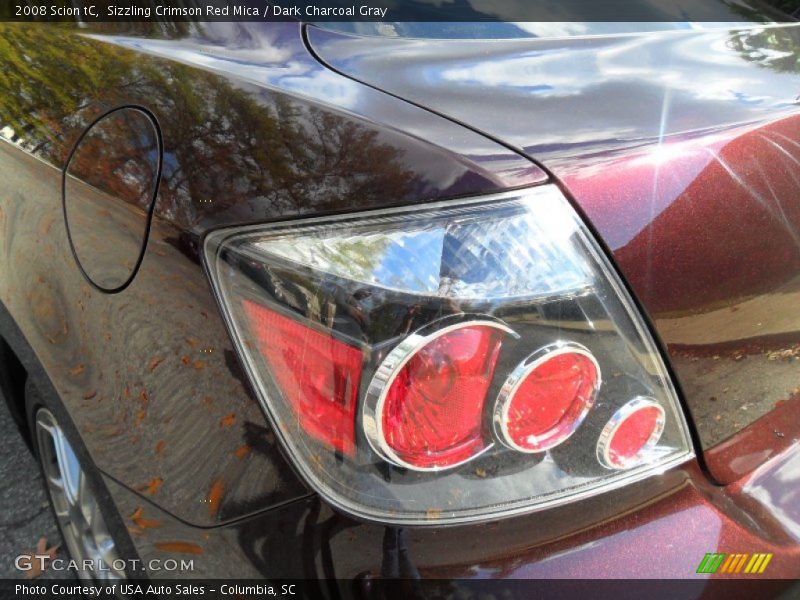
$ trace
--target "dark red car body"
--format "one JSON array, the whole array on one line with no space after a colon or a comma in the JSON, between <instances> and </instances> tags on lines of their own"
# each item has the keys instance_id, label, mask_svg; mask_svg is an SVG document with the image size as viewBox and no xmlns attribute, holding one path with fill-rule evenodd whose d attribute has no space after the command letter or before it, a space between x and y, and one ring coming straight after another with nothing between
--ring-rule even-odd
<instances>
[{"instance_id":1,"label":"dark red car body","mask_svg":"<svg viewBox=\"0 0 800 600\"><path fill-rule=\"evenodd\" d=\"M19 136L0 143L0 332L29 375L60 405L86 460L96 466L118 514L113 524L128 551L143 558L191 555L199 577L363 579L387 574L386 535L401 535L407 559L424 578L717 578L695 572L705 553L774 553L766 578L800 577L800 29L796 26L519 40L441 41L357 37L294 23L208 26L205 33L106 23L90 31L38 25L1 25L3 53L29 54L29 63L9 62L0 114ZM326 505L301 482L273 436L234 351L203 267L199 240L216 228L477 195L551 181L560 185L612 256L663 346L692 426L697 460L638 483L580 502L487 524L394 530L349 518ZM156 117L163 138L165 163L142 264L126 290L110 296L86 284L70 252L61 206L61 170L76 139L97 116L122 105L144 107ZM104 234L88 260L102 261L105 247L124 235L118 221L101 213L92 216ZM333 174L347 182L347 193L326 193L325 178ZM19 416L19 394L7 383L5 393ZM131 218L140 227L149 207L137 206ZM311 129L292 119L298 113L318 126Z\"/></svg>"}]
</instances>

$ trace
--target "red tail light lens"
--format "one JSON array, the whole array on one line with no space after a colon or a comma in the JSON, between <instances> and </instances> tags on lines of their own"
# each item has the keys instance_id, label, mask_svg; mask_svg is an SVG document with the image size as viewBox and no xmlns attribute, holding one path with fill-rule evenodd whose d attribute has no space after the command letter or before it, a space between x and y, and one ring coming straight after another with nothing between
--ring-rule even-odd
<instances>
[{"instance_id":1,"label":"red tail light lens","mask_svg":"<svg viewBox=\"0 0 800 600\"><path fill-rule=\"evenodd\" d=\"M433 470L454 466L472 458L492 444L483 435L484 403L493 375L503 337L508 329L492 322L480 323L467 323L444 328L428 336L414 334L389 354L377 371L366 397L364 412L364 428L368 439L375 451L391 463L416 470Z\"/></svg>"},{"instance_id":2,"label":"red tail light lens","mask_svg":"<svg viewBox=\"0 0 800 600\"><path fill-rule=\"evenodd\" d=\"M641 463L660 438L665 424L665 414L663 408L653 401L645 398L636 398L620 408L608 422L601 433L597 448L598 460L608 468L617 469L629 469Z\"/></svg>"},{"instance_id":3,"label":"red tail light lens","mask_svg":"<svg viewBox=\"0 0 800 600\"><path fill-rule=\"evenodd\" d=\"M361 350L337 340L249 300L244 300L242 304L261 353L293 411L300 426L309 436L338 451L351 456L355 453L355 416L363 356Z\"/></svg>"},{"instance_id":4,"label":"red tail light lens","mask_svg":"<svg viewBox=\"0 0 800 600\"><path fill-rule=\"evenodd\" d=\"M536 353L521 363L511 374L501 390L495 409L495 429L500 439L511 448L523 452L540 452L556 446L569 438L581 423L594 403L597 390L600 386L600 370L596 360L588 350L576 344L547 347Z\"/></svg>"},{"instance_id":5,"label":"red tail light lens","mask_svg":"<svg viewBox=\"0 0 800 600\"><path fill-rule=\"evenodd\" d=\"M674 389L649 332L613 268L558 188L548 185L485 197L365 213L213 231L204 244L208 270L240 357L279 442L309 486L337 508L364 519L403 526L493 519L562 503L610 489L687 460L693 453ZM662 411L643 410L603 437L604 450L598 453L598 436L612 414L639 396ZM614 374L601 384L601 372Z\"/></svg>"}]
</instances>

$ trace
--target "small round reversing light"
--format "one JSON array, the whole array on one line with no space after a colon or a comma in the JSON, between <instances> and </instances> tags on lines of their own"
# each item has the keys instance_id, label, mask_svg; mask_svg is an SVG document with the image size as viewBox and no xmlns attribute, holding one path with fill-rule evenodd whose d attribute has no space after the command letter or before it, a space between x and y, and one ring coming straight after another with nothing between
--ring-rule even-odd
<instances>
[{"instance_id":1,"label":"small round reversing light","mask_svg":"<svg viewBox=\"0 0 800 600\"><path fill-rule=\"evenodd\" d=\"M389 353L378 368L366 392L362 413L362 426L370 446L385 462L416 471L434 471L458 466L474 458L491 447L482 434L483 408L486 394L492 379L503 338L508 334L517 335L501 322L485 317L478 320L458 320L449 326L438 323L408 336Z\"/></svg>"},{"instance_id":2,"label":"small round reversing light","mask_svg":"<svg viewBox=\"0 0 800 600\"><path fill-rule=\"evenodd\" d=\"M555 447L569 438L580 425L593 405L601 382L600 367L590 351L579 344L562 342L544 347L530 356L517 366L502 386L495 405L493 421L496 435L509 448L526 453L540 452Z\"/></svg>"},{"instance_id":3,"label":"small round reversing light","mask_svg":"<svg viewBox=\"0 0 800 600\"><path fill-rule=\"evenodd\" d=\"M629 469L645 461L653 447L658 443L665 425L665 413L663 407L650 398L637 397L618 409L605 425L600 435L597 445L597 458L605 467L618 470Z\"/></svg>"}]
</instances>

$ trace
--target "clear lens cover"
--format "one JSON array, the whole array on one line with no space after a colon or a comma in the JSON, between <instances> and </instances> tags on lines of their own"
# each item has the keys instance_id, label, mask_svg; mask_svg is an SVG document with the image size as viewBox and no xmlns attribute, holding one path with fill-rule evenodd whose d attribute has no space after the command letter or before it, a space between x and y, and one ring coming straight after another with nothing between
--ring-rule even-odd
<instances>
[{"instance_id":1,"label":"clear lens cover","mask_svg":"<svg viewBox=\"0 0 800 600\"><path fill-rule=\"evenodd\" d=\"M646 477L693 457L684 417L658 351L619 278L557 187L549 185L487 197L361 214L217 231L206 237L206 264L238 350L265 410L297 469L329 503L357 517L394 524L435 524L487 520L571 501ZM605 427L621 407L641 396L664 410L662 434L629 469L610 468L598 459L597 446ZM514 403L508 382L519 366L579 347L588 360L556 361L536 373L535 387L518 385L531 399ZM519 449L501 439L505 406L524 406L531 431L552 441ZM547 400L548 390L558 390L551 405ZM575 405L570 390L581 390ZM583 371L594 381L582 382Z\"/></svg>"}]
</instances>

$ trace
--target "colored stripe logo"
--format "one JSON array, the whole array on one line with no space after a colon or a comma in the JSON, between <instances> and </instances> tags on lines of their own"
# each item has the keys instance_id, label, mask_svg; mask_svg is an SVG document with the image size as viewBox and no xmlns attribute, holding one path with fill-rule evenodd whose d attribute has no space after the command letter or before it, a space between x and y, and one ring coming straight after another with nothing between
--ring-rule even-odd
<instances>
[{"instance_id":1,"label":"colored stripe logo","mask_svg":"<svg viewBox=\"0 0 800 600\"><path fill-rule=\"evenodd\" d=\"M722 553L707 553L699 565L696 571L698 573L724 573L735 574L739 573L748 574L763 574L767 566L773 557L772 553L743 554L735 553L730 554Z\"/></svg>"}]
</instances>

